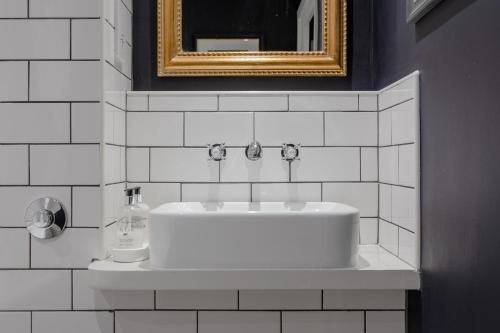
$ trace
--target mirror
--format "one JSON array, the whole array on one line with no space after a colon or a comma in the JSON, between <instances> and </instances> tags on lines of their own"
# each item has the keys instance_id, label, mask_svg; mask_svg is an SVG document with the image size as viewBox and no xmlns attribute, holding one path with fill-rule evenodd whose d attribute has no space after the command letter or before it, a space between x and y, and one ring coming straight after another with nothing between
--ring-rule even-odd
<instances>
[{"instance_id":1,"label":"mirror","mask_svg":"<svg viewBox=\"0 0 500 333\"><path fill-rule=\"evenodd\" d=\"M189 52L254 51L321 51L321 41L322 37L321 20L323 0L182 0L182 50Z\"/></svg>"},{"instance_id":2,"label":"mirror","mask_svg":"<svg viewBox=\"0 0 500 333\"><path fill-rule=\"evenodd\" d=\"M158 0L158 76L165 76L346 76L346 12L347 0Z\"/></svg>"}]
</instances>

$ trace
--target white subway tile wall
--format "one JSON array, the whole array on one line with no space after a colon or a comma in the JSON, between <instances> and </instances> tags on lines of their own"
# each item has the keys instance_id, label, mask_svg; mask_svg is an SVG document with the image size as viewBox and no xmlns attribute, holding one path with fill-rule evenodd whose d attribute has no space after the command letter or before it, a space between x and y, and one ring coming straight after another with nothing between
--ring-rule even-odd
<instances>
[{"instance_id":1,"label":"white subway tile wall","mask_svg":"<svg viewBox=\"0 0 500 333\"><path fill-rule=\"evenodd\" d=\"M398 88L384 92L294 93L187 93L131 92L131 46L132 3L128 0L0 0L0 40L5 46L0 52L0 208L3 212L0 223L0 323L8 332L37 333L67 331L97 333L174 332L321 332L338 330L344 332L400 332L405 323L404 292L384 291L369 293L313 290L275 291L102 291L89 288L86 267L92 258L104 255L100 248L102 237L105 245L111 243L126 186L142 186L145 199L152 207L171 201L292 201L349 200L362 209L360 242L366 244L379 243L409 263L418 265L412 251L418 244L418 212L405 195L400 206L396 199L399 188L414 189L419 181L412 171L418 161L418 137L418 130L411 132L412 105L418 105L415 83L402 83ZM29 237L24 227L24 211L31 201L44 196L55 197L63 203L68 214L68 230L59 238L44 242ZM396 175L380 188L380 215L377 185L379 178L379 146L398 146ZM221 140L228 144L228 161L209 163L205 144ZM255 138L264 144L264 160L253 164L244 159L244 146ZM301 160L290 164L281 160L280 145L285 142L302 143ZM125 35L123 50L114 50L114 32ZM377 133L377 115L386 118L385 133ZM396 230L386 237L385 226ZM382 215L382 196L387 204Z\"/></svg>"},{"instance_id":2,"label":"white subway tile wall","mask_svg":"<svg viewBox=\"0 0 500 333\"><path fill-rule=\"evenodd\" d=\"M418 74L412 74L381 91L379 95L379 179L380 183L379 198L380 221L379 226L379 241L380 245L414 267L419 267L420 257L419 185L420 163L419 138L419 78Z\"/></svg>"}]
</instances>

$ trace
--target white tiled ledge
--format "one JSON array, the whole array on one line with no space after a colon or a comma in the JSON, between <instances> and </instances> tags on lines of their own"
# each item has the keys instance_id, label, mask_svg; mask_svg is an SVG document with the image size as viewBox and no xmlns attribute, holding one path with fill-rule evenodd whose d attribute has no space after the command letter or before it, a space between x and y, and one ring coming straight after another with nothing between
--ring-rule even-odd
<instances>
[{"instance_id":1,"label":"white tiled ledge","mask_svg":"<svg viewBox=\"0 0 500 333\"><path fill-rule=\"evenodd\" d=\"M149 267L149 262L125 264L106 260L93 262L89 267L89 277L90 285L96 289L113 290L244 290L310 289L393 290L418 290L420 286L420 276L419 272L395 256L376 245L361 245L359 267L348 269L247 269L219 269L215 270L199 269L174 269L156 270Z\"/></svg>"}]
</instances>

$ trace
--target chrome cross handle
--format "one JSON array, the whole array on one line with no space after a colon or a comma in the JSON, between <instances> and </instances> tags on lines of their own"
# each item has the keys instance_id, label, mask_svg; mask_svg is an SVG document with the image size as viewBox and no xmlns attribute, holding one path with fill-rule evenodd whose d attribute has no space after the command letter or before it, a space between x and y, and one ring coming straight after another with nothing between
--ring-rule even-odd
<instances>
[{"instance_id":1,"label":"chrome cross handle","mask_svg":"<svg viewBox=\"0 0 500 333\"><path fill-rule=\"evenodd\" d=\"M215 161L227 160L226 159L227 153L225 145L225 143L220 143L222 144L208 144L207 146L209 150L208 153L209 157L208 160Z\"/></svg>"},{"instance_id":2,"label":"chrome cross handle","mask_svg":"<svg viewBox=\"0 0 500 333\"><path fill-rule=\"evenodd\" d=\"M296 160L300 160L299 156L299 152L300 144L294 145L296 144L290 144L284 143L282 146L281 154L282 158L282 160L290 162L292 162Z\"/></svg>"}]
</instances>

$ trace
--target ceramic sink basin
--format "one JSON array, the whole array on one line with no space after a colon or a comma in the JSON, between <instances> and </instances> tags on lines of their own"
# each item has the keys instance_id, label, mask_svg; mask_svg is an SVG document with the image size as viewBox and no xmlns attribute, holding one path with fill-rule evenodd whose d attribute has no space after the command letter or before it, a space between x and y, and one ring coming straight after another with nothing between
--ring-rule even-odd
<instances>
[{"instance_id":1,"label":"ceramic sink basin","mask_svg":"<svg viewBox=\"0 0 500 333\"><path fill-rule=\"evenodd\" d=\"M150 255L151 265L157 268L187 268L209 269L218 268L267 268L271 269L288 268L345 268L355 266L357 262L359 234L359 213L357 209L340 203L326 203L314 202L298 203L270 202L252 203L244 202L192 203L186 202L165 204L151 211L150 238Z\"/></svg>"}]
</instances>

